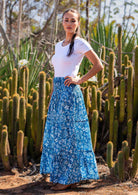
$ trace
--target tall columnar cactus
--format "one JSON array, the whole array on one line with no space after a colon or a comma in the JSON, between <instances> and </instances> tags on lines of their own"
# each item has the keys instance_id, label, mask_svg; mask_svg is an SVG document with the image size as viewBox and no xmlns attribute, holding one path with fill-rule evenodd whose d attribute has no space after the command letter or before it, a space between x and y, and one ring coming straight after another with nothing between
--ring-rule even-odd
<instances>
[{"instance_id":1,"label":"tall columnar cactus","mask_svg":"<svg viewBox=\"0 0 138 195\"><path fill-rule=\"evenodd\" d=\"M134 178L137 172L138 168L138 121L137 123L136 136L135 149L134 155L133 158L132 168L131 177Z\"/></svg>"},{"instance_id":2,"label":"tall columnar cactus","mask_svg":"<svg viewBox=\"0 0 138 195\"><path fill-rule=\"evenodd\" d=\"M118 172L119 178L122 182L123 181L125 177L125 174L124 169L125 171L124 166L124 158L123 151L119 151L118 154Z\"/></svg>"},{"instance_id":3,"label":"tall columnar cactus","mask_svg":"<svg viewBox=\"0 0 138 195\"><path fill-rule=\"evenodd\" d=\"M13 119L12 121L13 117L13 99L10 99L9 104L9 121L8 130L9 140L10 144L12 140L12 133L13 123Z\"/></svg>"},{"instance_id":4,"label":"tall columnar cactus","mask_svg":"<svg viewBox=\"0 0 138 195\"><path fill-rule=\"evenodd\" d=\"M0 99L0 123L2 120L2 111L3 103L2 99Z\"/></svg>"},{"instance_id":5,"label":"tall columnar cactus","mask_svg":"<svg viewBox=\"0 0 138 195\"><path fill-rule=\"evenodd\" d=\"M0 99L2 99L3 95L3 89L1 85L0 87Z\"/></svg>"},{"instance_id":6,"label":"tall columnar cactus","mask_svg":"<svg viewBox=\"0 0 138 195\"><path fill-rule=\"evenodd\" d=\"M125 83L124 79L121 79L120 88L120 111L119 122L123 123L122 122L124 121L125 113Z\"/></svg>"},{"instance_id":7,"label":"tall columnar cactus","mask_svg":"<svg viewBox=\"0 0 138 195\"><path fill-rule=\"evenodd\" d=\"M25 97L25 67L24 66L20 68L20 77L19 82L20 80L19 85L21 89L22 87L22 91L20 91L20 95L23 95ZM23 94L22 93L23 91Z\"/></svg>"},{"instance_id":8,"label":"tall columnar cactus","mask_svg":"<svg viewBox=\"0 0 138 195\"><path fill-rule=\"evenodd\" d=\"M9 85L9 96L13 95L12 94L12 77L9 77L8 83Z\"/></svg>"},{"instance_id":9,"label":"tall columnar cactus","mask_svg":"<svg viewBox=\"0 0 138 195\"><path fill-rule=\"evenodd\" d=\"M16 68L14 68L12 72L12 96L15 94L17 94L17 90L18 80L18 73Z\"/></svg>"},{"instance_id":10,"label":"tall columnar cactus","mask_svg":"<svg viewBox=\"0 0 138 195\"><path fill-rule=\"evenodd\" d=\"M109 82L108 95L109 100L110 98L113 94L114 90L114 68L115 56L114 52L110 52L109 57L109 69L108 80Z\"/></svg>"},{"instance_id":11,"label":"tall columnar cactus","mask_svg":"<svg viewBox=\"0 0 138 195\"><path fill-rule=\"evenodd\" d=\"M117 151L117 147L118 135L118 128L119 124L118 126L118 120L114 120L113 125L113 139L114 149L114 153L118 152Z\"/></svg>"},{"instance_id":12,"label":"tall columnar cactus","mask_svg":"<svg viewBox=\"0 0 138 195\"><path fill-rule=\"evenodd\" d=\"M27 103L28 98L28 92L29 78L29 69L30 68L26 67L25 72L25 95L26 105L28 102Z\"/></svg>"},{"instance_id":13,"label":"tall columnar cactus","mask_svg":"<svg viewBox=\"0 0 138 195\"><path fill-rule=\"evenodd\" d=\"M36 151L37 149L37 154L41 153L40 152L40 150L42 135L44 130L45 114L45 82L46 76L44 71L41 71L39 74L39 118L38 123L37 138L37 144L36 144L37 146Z\"/></svg>"},{"instance_id":14,"label":"tall columnar cactus","mask_svg":"<svg viewBox=\"0 0 138 195\"><path fill-rule=\"evenodd\" d=\"M113 141L113 130L114 116L114 100L115 102L114 96L111 96L110 100L109 109L109 140L112 141Z\"/></svg>"},{"instance_id":15,"label":"tall columnar cactus","mask_svg":"<svg viewBox=\"0 0 138 195\"><path fill-rule=\"evenodd\" d=\"M27 105L26 112L26 131L29 143L29 149L31 147L30 144L31 135L32 129L32 105L28 103Z\"/></svg>"},{"instance_id":16,"label":"tall columnar cactus","mask_svg":"<svg viewBox=\"0 0 138 195\"><path fill-rule=\"evenodd\" d=\"M108 165L109 168L112 168L113 166L113 145L112 141L109 141L107 144L107 150L106 157L106 161Z\"/></svg>"},{"instance_id":17,"label":"tall columnar cactus","mask_svg":"<svg viewBox=\"0 0 138 195\"><path fill-rule=\"evenodd\" d=\"M125 139L122 143L122 148L124 159L124 163L125 165L128 160L129 158L129 148L128 143Z\"/></svg>"},{"instance_id":18,"label":"tall columnar cactus","mask_svg":"<svg viewBox=\"0 0 138 195\"><path fill-rule=\"evenodd\" d=\"M84 90L84 99L87 112L88 114L89 112L90 103L89 92L89 87L85 87Z\"/></svg>"},{"instance_id":19,"label":"tall columnar cactus","mask_svg":"<svg viewBox=\"0 0 138 195\"><path fill-rule=\"evenodd\" d=\"M93 110L92 117L91 133L91 137L93 146L93 150L95 151L97 141L97 137L98 125L98 111L97 110Z\"/></svg>"},{"instance_id":20,"label":"tall columnar cactus","mask_svg":"<svg viewBox=\"0 0 138 195\"><path fill-rule=\"evenodd\" d=\"M5 97L9 98L9 90L6 88L4 88L3 91L3 97L7 96Z\"/></svg>"},{"instance_id":21,"label":"tall columnar cactus","mask_svg":"<svg viewBox=\"0 0 138 195\"><path fill-rule=\"evenodd\" d=\"M122 29L121 24L118 28L118 59L119 71L121 74L121 70L122 68L121 69L122 61Z\"/></svg>"},{"instance_id":22,"label":"tall columnar cactus","mask_svg":"<svg viewBox=\"0 0 138 195\"><path fill-rule=\"evenodd\" d=\"M103 69L99 72L98 73L98 87L101 87L104 83L104 69ZM105 48L106 47L102 46L102 53L101 58L104 62L105 60Z\"/></svg>"},{"instance_id":23,"label":"tall columnar cactus","mask_svg":"<svg viewBox=\"0 0 138 195\"><path fill-rule=\"evenodd\" d=\"M120 101L121 100L117 99L119 96L118 95L114 98L116 98L116 103L115 110L115 119L119 120L120 110Z\"/></svg>"},{"instance_id":24,"label":"tall columnar cactus","mask_svg":"<svg viewBox=\"0 0 138 195\"><path fill-rule=\"evenodd\" d=\"M32 95L33 97L33 101L36 100L38 101L38 92L35 90L34 90Z\"/></svg>"},{"instance_id":25,"label":"tall columnar cactus","mask_svg":"<svg viewBox=\"0 0 138 195\"><path fill-rule=\"evenodd\" d=\"M28 163L27 155L28 141L28 137L26 136L24 136L24 140L23 149L23 153L24 163L27 167Z\"/></svg>"},{"instance_id":26,"label":"tall columnar cactus","mask_svg":"<svg viewBox=\"0 0 138 195\"><path fill-rule=\"evenodd\" d=\"M32 130L31 135L34 142L36 144L37 133L38 129L38 101L36 100L33 101L32 112Z\"/></svg>"},{"instance_id":27,"label":"tall columnar cactus","mask_svg":"<svg viewBox=\"0 0 138 195\"><path fill-rule=\"evenodd\" d=\"M17 162L19 167L22 168L24 167L23 162L23 150L24 136L24 132L21 130L20 129L17 133Z\"/></svg>"},{"instance_id":28,"label":"tall columnar cactus","mask_svg":"<svg viewBox=\"0 0 138 195\"><path fill-rule=\"evenodd\" d=\"M92 110L98 109L97 108L97 95L96 86L93 86L92 89L92 99L91 104Z\"/></svg>"},{"instance_id":29,"label":"tall columnar cactus","mask_svg":"<svg viewBox=\"0 0 138 195\"><path fill-rule=\"evenodd\" d=\"M125 55L124 58L124 65L126 69L128 66L128 61L129 59L128 55ZM125 75L127 75L127 70L125 70Z\"/></svg>"},{"instance_id":30,"label":"tall columnar cactus","mask_svg":"<svg viewBox=\"0 0 138 195\"><path fill-rule=\"evenodd\" d=\"M4 129L2 130L1 139L1 152L2 162L5 169L5 170L9 171L11 169L9 160L8 147L8 133L6 129Z\"/></svg>"},{"instance_id":31,"label":"tall columnar cactus","mask_svg":"<svg viewBox=\"0 0 138 195\"><path fill-rule=\"evenodd\" d=\"M132 133L133 122L132 119L129 119L127 122L127 140L130 147L131 149L131 145Z\"/></svg>"},{"instance_id":32,"label":"tall columnar cactus","mask_svg":"<svg viewBox=\"0 0 138 195\"><path fill-rule=\"evenodd\" d=\"M108 126L109 118L109 101L110 100L106 99L105 104L104 116L105 126L107 127Z\"/></svg>"},{"instance_id":33,"label":"tall columnar cactus","mask_svg":"<svg viewBox=\"0 0 138 195\"><path fill-rule=\"evenodd\" d=\"M8 125L8 121L9 111L9 99L5 96L3 99L3 106L2 110L3 108L3 112L2 121L3 125Z\"/></svg>"},{"instance_id":34,"label":"tall columnar cactus","mask_svg":"<svg viewBox=\"0 0 138 195\"><path fill-rule=\"evenodd\" d=\"M128 69L128 73L127 88L127 120L132 119L133 108L132 104L133 100L133 67L131 66L130 65Z\"/></svg>"},{"instance_id":35,"label":"tall columnar cactus","mask_svg":"<svg viewBox=\"0 0 138 195\"><path fill-rule=\"evenodd\" d=\"M134 68L135 72L134 77L134 94L133 109L134 109L133 114L134 120L137 120L138 118L138 46L136 46L135 51L135 63Z\"/></svg>"},{"instance_id":36,"label":"tall columnar cactus","mask_svg":"<svg viewBox=\"0 0 138 195\"><path fill-rule=\"evenodd\" d=\"M2 86L3 90L5 88L7 88L7 86L6 81L3 81Z\"/></svg>"},{"instance_id":37,"label":"tall columnar cactus","mask_svg":"<svg viewBox=\"0 0 138 195\"><path fill-rule=\"evenodd\" d=\"M19 96L18 94L14 94L13 97L13 103L12 118L13 116L12 121L12 126L13 124L12 129L12 141L11 143L13 151L15 151L15 148L14 148L16 145L17 136L17 132L19 127L18 124L19 126Z\"/></svg>"},{"instance_id":38,"label":"tall columnar cactus","mask_svg":"<svg viewBox=\"0 0 138 195\"><path fill-rule=\"evenodd\" d=\"M19 117L19 129L20 129L24 132L25 131L26 117L26 109L25 98L26 97L22 96L20 98L20 102Z\"/></svg>"},{"instance_id":39,"label":"tall columnar cactus","mask_svg":"<svg viewBox=\"0 0 138 195\"><path fill-rule=\"evenodd\" d=\"M46 90L44 91L46 91L45 100L45 115L47 113L48 105L50 97L49 98L50 94L50 82L48 81L46 81L45 86L46 86Z\"/></svg>"},{"instance_id":40,"label":"tall columnar cactus","mask_svg":"<svg viewBox=\"0 0 138 195\"><path fill-rule=\"evenodd\" d=\"M102 103L102 94L100 90L98 90L97 93L97 107L98 111L101 111L102 105L101 107Z\"/></svg>"}]
</instances>

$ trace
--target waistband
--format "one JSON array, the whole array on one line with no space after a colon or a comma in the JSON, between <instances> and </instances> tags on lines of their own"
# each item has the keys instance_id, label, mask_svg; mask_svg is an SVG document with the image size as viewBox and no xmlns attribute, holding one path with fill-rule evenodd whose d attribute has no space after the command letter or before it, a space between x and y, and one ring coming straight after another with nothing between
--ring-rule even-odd
<instances>
[{"instance_id":1,"label":"waistband","mask_svg":"<svg viewBox=\"0 0 138 195\"><path fill-rule=\"evenodd\" d=\"M55 90L57 88L62 88L64 90L65 89L66 90L70 88L77 88L81 86L72 83L68 86L66 85L65 87L64 81L68 78L60 77L53 77L53 82L54 86L53 84Z\"/></svg>"}]
</instances>

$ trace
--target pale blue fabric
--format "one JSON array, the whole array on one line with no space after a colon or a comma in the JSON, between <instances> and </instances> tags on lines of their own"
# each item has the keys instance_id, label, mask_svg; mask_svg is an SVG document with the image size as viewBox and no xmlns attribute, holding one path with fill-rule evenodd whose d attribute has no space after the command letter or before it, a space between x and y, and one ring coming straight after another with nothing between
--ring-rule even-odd
<instances>
[{"instance_id":1,"label":"pale blue fabric","mask_svg":"<svg viewBox=\"0 0 138 195\"><path fill-rule=\"evenodd\" d=\"M78 182L82 180L93 179L99 179L96 161L92 146L90 130L88 118L86 108L84 102L83 95L79 85L72 84L69 86L65 86L64 82L66 78L62 77L54 77L53 82L53 93L51 97L50 103L47 115L43 139L43 147L40 164L40 173L43 174L50 173L50 179L53 183L68 184L74 183Z\"/></svg>"}]
</instances>

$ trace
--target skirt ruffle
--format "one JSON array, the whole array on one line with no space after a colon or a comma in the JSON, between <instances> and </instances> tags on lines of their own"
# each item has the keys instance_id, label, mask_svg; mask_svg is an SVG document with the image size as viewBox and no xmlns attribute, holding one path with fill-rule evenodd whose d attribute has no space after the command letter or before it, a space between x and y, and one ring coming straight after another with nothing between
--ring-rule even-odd
<instances>
[{"instance_id":1,"label":"skirt ruffle","mask_svg":"<svg viewBox=\"0 0 138 195\"><path fill-rule=\"evenodd\" d=\"M79 85L72 84L69 86L65 86L64 81L65 81L64 77L54 77L53 82L53 93L51 97L46 120L43 139L43 147L40 164L40 173L43 174L50 173L50 180L54 183L69 184L78 182L82 180L93 179L99 179L99 176L94 152L93 151L91 137L89 122L85 105L82 92Z\"/></svg>"}]
</instances>

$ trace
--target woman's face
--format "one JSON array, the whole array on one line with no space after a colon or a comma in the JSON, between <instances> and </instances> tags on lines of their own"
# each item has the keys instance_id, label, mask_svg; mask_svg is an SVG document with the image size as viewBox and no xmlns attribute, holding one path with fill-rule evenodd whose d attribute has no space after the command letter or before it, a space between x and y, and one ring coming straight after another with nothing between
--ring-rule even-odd
<instances>
[{"instance_id":1,"label":"woman's face","mask_svg":"<svg viewBox=\"0 0 138 195\"><path fill-rule=\"evenodd\" d=\"M77 13L74 13L70 11L64 14L62 24L66 33L69 33L74 34L76 30L76 29L80 24L79 20L78 22L78 17Z\"/></svg>"}]
</instances>

